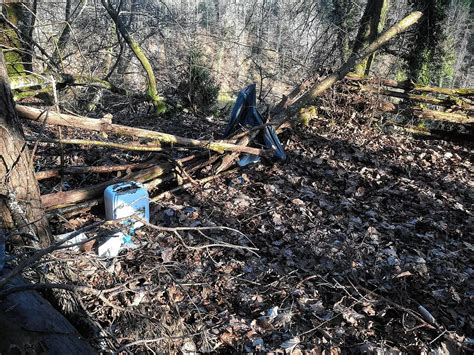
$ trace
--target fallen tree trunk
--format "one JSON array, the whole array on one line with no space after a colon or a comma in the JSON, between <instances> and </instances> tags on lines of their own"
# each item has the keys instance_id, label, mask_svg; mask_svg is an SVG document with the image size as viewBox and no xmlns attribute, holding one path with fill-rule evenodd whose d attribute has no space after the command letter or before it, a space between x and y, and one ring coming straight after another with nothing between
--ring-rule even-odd
<instances>
[{"instance_id":1,"label":"fallen tree trunk","mask_svg":"<svg viewBox=\"0 0 474 355\"><path fill-rule=\"evenodd\" d=\"M412 111L414 116L421 119L425 119L442 121L446 121L454 123L469 124L474 124L474 117L467 114L449 112L445 112L439 111L423 108L414 108Z\"/></svg>"},{"instance_id":2,"label":"fallen tree trunk","mask_svg":"<svg viewBox=\"0 0 474 355\"><path fill-rule=\"evenodd\" d=\"M39 139L29 138L28 141L38 142L45 143L64 144L69 145L79 145L94 146L124 150L135 151L146 151L150 152L163 151L163 147L155 145L128 144L103 141L94 140L74 139L47 139L43 138Z\"/></svg>"},{"instance_id":3,"label":"fallen tree trunk","mask_svg":"<svg viewBox=\"0 0 474 355\"><path fill-rule=\"evenodd\" d=\"M118 183L124 181L131 180L142 183L155 179L170 171L172 167L169 163L162 166L156 166L129 174L124 177L111 180L92 186L87 187L80 189L63 192L52 193L41 196L41 200L45 209L48 210L55 208L55 209L68 206L74 203L82 202L96 197L102 194L105 188L112 184Z\"/></svg>"},{"instance_id":4,"label":"fallen tree trunk","mask_svg":"<svg viewBox=\"0 0 474 355\"><path fill-rule=\"evenodd\" d=\"M107 173L130 170L145 169L151 167L153 163L136 163L134 164L129 164L106 166L87 166L65 167L62 171L65 174L73 175L76 174L101 173ZM60 177L61 174L61 168L52 169L36 172L35 176L37 180L44 180L46 179Z\"/></svg>"},{"instance_id":5,"label":"fallen tree trunk","mask_svg":"<svg viewBox=\"0 0 474 355\"><path fill-rule=\"evenodd\" d=\"M146 138L169 144L176 144L189 147L196 147L209 149L220 153L227 151L243 152L256 155L266 155L267 151L260 149L237 145L223 141L206 141L182 137L170 134L122 125L117 124L113 124L106 120L95 119L67 114L60 114L50 111L45 119L42 115L42 111L34 108L20 105L16 105L16 110L20 117L30 120L48 124L78 128L82 129L141 138Z\"/></svg>"},{"instance_id":6,"label":"fallen tree trunk","mask_svg":"<svg viewBox=\"0 0 474 355\"><path fill-rule=\"evenodd\" d=\"M101 197L99 198L91 199L83 202L77 203L71 205L60 207L51 206L51 209L46 212L48 218L51 218L60 215L66 218L70 218L71 217L90 210L90 209L103 203L103 198Z\"/></svg>"},{"instance_id":7,"label":"fallen tree trunk","mask_svg":"<svg viewBox=\"0 0 474 355\"><path fill-rule=\"evenodd\" d=\"M417 107L400 107L400 105L396 105L391 103L387 103L381 106L381 112L387 112L396 114L400 114L404 116L410 117L414 117L419 119L423 119L441 121L445 121L453 123L464 124L474 124L474 117L470 115L463 113L455 112L445 112L433 110L425 108Z\"/></svg>"}]
</instances>

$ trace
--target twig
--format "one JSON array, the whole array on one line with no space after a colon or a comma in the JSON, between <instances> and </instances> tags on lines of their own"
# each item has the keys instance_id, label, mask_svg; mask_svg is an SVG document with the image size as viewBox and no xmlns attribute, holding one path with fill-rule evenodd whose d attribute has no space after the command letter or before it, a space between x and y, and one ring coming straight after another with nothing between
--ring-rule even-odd
<instances>
[{"instance_id":1,"label":"twig","mask_svg":"<svg viewBox=\"0 0 474 355\"><path fill-rule=\"evenodd\" d=\"M427 328L432 329L437 329L440 327L436 327L428 323L419 315L415 312L410 309L398 304L395 302L387 298L365 288L366 287L358 286L358 288L366 292L370 292L375 295L380 299L392 306L396 308L409 314L416 319L421 323ZM356 288L355 286L352 287Z\"/></svg>"},{"instance_id":2,"label":"twig","mask_svg":"<svg viewBox=\"0 0 474 355\"><path fill-rule=\"evenodd\" d=\"M44 256L59 248L67 241L72 239L80 234L96 228L107 223L111 222L116 223L116 221L100 221L80 229L72 233L65 238L53 244L46 248L42 249L38 251L30 257L22 261L17 265L6 275L0 280L0 289L6 285L10 279L19 274L27 267L35 262L39 260Z\"/></svg>"},{"instance_id":3,"label":"twig","mask_svg":"<svg viewBox=\"0 0 474 355\"><path fill-rule=\"evenodd\" d=\"M143 345L153 343L164 340L171 340L182 339L191 338L195 336L201 335L203 332L197 332L199 333L188 334L190 335L176 336L165 336L152 339L144 339L135 341L127 344L119 348L114 354L118 354L120 353L127 348L132 347L130 346Z\"/></svg>"},{"instance_id":4,"label":"twig","mask_svg":"<svg viewBox=\"0 0 474 355\"><path fill-rule=\"evenodd\" d=\"M191 183L187 183L172 189L164 192L150 199L150 202L154 202L155 203L160 200L165 196L172 193L189 188L190 188L194 185ZM223 176L229 175L238 171L238 167L227 171L198 180L196 180L200 186L206 183L216 179Z\"/></svg>"}]
</instances>

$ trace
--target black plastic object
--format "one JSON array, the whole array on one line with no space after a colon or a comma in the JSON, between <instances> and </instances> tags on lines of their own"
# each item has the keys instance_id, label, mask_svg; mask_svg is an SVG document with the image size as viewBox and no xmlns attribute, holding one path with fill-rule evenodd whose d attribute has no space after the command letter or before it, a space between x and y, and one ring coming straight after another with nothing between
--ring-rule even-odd
<instances>
[{"instance_id":1,"label":"black plastic object","mask_svg":"<svg viewBox=\"0 0 474 355\"><path fill-rule=\"evenodd\" d=\"M240 91L237 99L232 111L230 119L224 134L224 138L228 137L237 130L243 127L254 127L263 125L266 122L256 108L256 84L251 84ZM259 133L255 140L255 141L258 146L262 146L268 149L273 148L275 151L273 158L282 161L286 159L286 154L276 133L274 128L270 126L265 126ZM259 157L251 155L249 155L242 158L239 164L243 166L252 163L257 162Z\"/></svg>"}]
</instances>

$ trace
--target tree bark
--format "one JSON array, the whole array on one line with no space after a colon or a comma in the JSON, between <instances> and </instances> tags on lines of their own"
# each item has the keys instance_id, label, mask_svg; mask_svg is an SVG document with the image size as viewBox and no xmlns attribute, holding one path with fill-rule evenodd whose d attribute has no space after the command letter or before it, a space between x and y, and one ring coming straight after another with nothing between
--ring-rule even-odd
<instances>
[{"instance_id":1,"label":"tree bark","mask_svg":"<svg viewBox=\"0 0 474 355\"><path fill-rule=\"evenodd\" d=\"M50 234L48 222L45 216L41 202L39 188L32 166L29 152L25 142L24 135L16 111L9 85L8 77L3 56L0 50L0 180L0 229L23 231L37 236L42 246L48 245L50 241Z\"/></svg>"},{"instance_id":2,"label":"tree bark","mask_svg":"<svg viewBox=\"0 0 474 355\"><path fill-rule=\"evenodd\" d=\"M358 53L376 39L379 34L383 31L389 6L389 0L368 0L365 10L360 22L358 33L356 37L353 49L354 54ZM374 52L355 66L355 72L360 75L368 75L370 71L370 68L375 56L375 52Z\"/></svg>"}]
</instances>

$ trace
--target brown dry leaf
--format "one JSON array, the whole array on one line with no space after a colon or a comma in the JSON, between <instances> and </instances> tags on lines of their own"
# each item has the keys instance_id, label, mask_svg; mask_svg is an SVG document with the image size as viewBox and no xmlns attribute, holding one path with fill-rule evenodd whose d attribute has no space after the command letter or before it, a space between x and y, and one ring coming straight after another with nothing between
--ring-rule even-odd
<instances>
[{"instance_id":1,"label":"brown dry leaf","mask_svg":"<svg viewBox=\"0 0 474 355\"><path fill-rule=\"evenodd\" d=\"M273 223L278 226L278 225L282 225L282 220L281 215L277 213L273 213L272 215Z\"/></svg>"},{"instance_id":2,"label":"brown dry leaf","mask_svg":"<svg viewBox=\"0 0 474 355\"><path fill-rule=\"evenodd\" d=\"M182 301L184 298L184 296L174 285L168 288L168 296L171 301L175 303L178 302Z\"/></svg>"},{"instance_id":3,"label":"brown dry leaf","mask_svg":"<svg viewBox=\"0 0 474 355\"><path fill-rule=\"evenodd\" d=\"M87 253L91 252L92 249L96 241L95 239L89 241L85 243L84 243L80 246L80 250Z\"/></svg>"},{"instance_id":4,"label":"brown dry leaf","mask_svg":"<svg viewBox=\"0 0 474 355\"><path fill-rule=\"evenodd\" d=\"M362 309L364 312L365 313L370 316L374 316L376 313L372 305L369 304L369 305L363 307Z\"/></svg>"},{"instance_id":5,"label":"brown dry leaf","mask_svg":"<svg viewBox=\"0 0 474 355\"><path fill-rule=\"evenodd\" d=\"M291 202L295 205L300 206L304 206L305 204L301 199L297 198L293 199Z\"/></svg>"},{"instance_id":6,"label":"brown dry leaf","mask_svg":"<svg viewBox=\"0 0 474 355\"><path fill-rule=\"evenodd\" d=\"M229 332L225 332L220 335L219 336L220 340L225 344L232 345L235 341L237 338L235 334Z\"/></svg>"},{"instance_id":7,"label":"brown dry leaf","mask_svg":"<svg viewBox=\"0 0 474 355\"><path fill-rule=\"evenodd\" d=\"M395 278L402 278L414 275L409 271L405 271L403 272L402 272L395 276Z\"/></svg>"}]
</instances>

